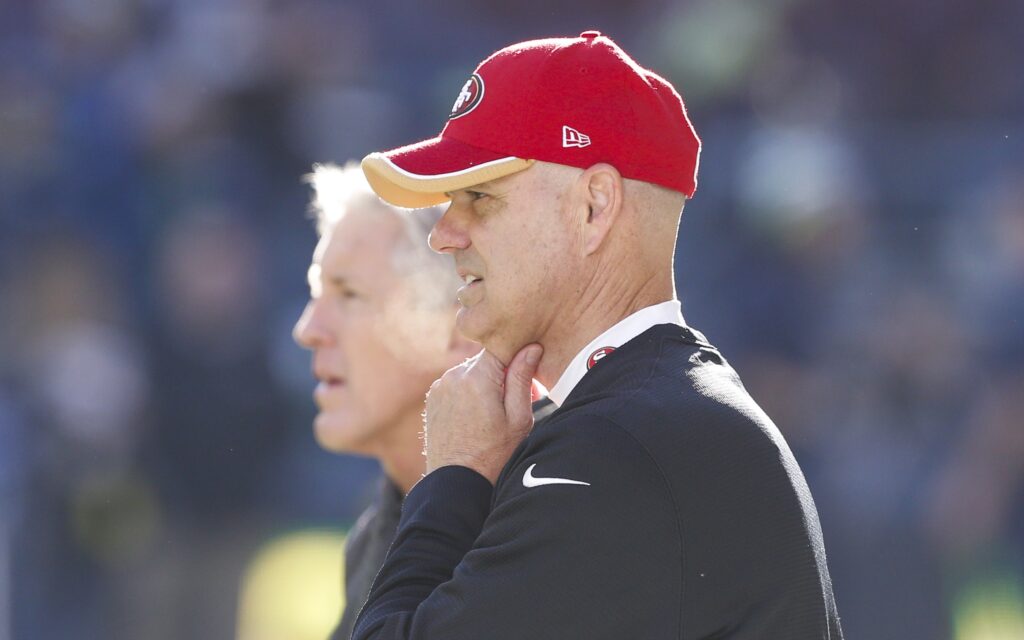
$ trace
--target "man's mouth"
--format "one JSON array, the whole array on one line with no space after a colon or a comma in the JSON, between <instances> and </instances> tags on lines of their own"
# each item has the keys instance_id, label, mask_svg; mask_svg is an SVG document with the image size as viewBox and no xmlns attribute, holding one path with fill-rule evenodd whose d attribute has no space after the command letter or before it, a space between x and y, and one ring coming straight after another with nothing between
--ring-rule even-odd
<instances>
[{"instance_id":1,"label":"man's mouth","mask_svg":"<svg viewBox=\"0 0 1024 640\"><path fill-rule=\"evenodd\" d=\"M332 373L322 372L314 372L314 376L319 383L320 386L327 388L337 387L345 384L345 379L338 375Z\"/></svg>"},{"instance_id":2,"label":"man's mouth","mask_svg":"<svg viewBox=\"0 0 1024 640\"><path fill-rule=\"evenodd\" d=\"M460 304L464 307L474 305L482 296L482 286L483 278L473 274L462 273L461 276L465 284L457 292L456 296Z\"/></svg>"},{"instance_id":3,"label":"man's mouth","mask_svg":"<svg viewBox=\"0 0 1024 640\"><path fill-rule=\"evenodd\" d=\"M346 381L343 378L331 376L325 376L320 379L313 392L313 399L320 409L323 410L333 402L332 398L337 399L336 393L345 388Z\"/></svg>"}]
</instances>

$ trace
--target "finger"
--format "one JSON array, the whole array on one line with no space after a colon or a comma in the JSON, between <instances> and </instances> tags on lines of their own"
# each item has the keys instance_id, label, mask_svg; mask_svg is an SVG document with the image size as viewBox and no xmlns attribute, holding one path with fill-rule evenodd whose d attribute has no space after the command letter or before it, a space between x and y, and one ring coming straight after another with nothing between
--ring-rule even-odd
<instances>
[{"instance_id":1,"label":"finger","mask_svg":"<svg viewBox=\"0 0 1024 640\"><path fill-rule=\"evenodd\" d=\"M519 351L513 359L508 368L505 380L505 395L504 402L506 415L511 426L516 427L521 427L528 424L532 417L532 400L533 378L536 373L543 351L543 347L537 343L528 345Z\"/></svg>"},{"instance_id":2,"label":"finger","mask_svg":"<svg viewBox=\"0 0 1024 640\"><path fill-rule=\"evenodd\" d=\"M484 348L476 357L474 368L484 374L485 378L500 387L504 384L506 375L506 369L505 365L498 357Z\"/></svg>"}]
</instances>

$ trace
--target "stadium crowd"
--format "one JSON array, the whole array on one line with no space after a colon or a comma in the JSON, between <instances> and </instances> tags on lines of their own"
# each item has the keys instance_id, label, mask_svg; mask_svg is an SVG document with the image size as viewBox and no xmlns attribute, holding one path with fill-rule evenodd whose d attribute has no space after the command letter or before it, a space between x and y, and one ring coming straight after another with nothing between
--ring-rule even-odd
<instances>
[{"instance_id":1,"label":"stadium crowd","mask_svg":"<svg viewBox=\"0 0 1024 640\"><path fill-rule=\"evenodd\" d=\"M818 502L840 616L849 638L1009 638L1024 635L1024 78L1024 4L1009 1L716 0L617 2L447 2L440 8L394 0L15 0L0 7L0 638L232 638L241 578L259 546L282 531L303 527L346 528L370 496L377 467L365 460L328 456L312 441L309 361L289 335L306 299L304 271L315 240L303 177L315 162L339 162L438 131L464 79L482 55L517 40L600 28L681 88L704 146L698 193L682 218L676 278L686 320L720 347L794 448Z\"/></svg>"}]
</instances>

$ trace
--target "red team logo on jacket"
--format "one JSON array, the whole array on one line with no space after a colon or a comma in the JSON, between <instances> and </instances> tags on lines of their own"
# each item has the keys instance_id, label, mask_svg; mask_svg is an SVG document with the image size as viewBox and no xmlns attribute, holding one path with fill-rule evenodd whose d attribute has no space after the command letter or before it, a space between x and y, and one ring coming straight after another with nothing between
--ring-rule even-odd
<instances>
[{"instance_id":1,"label":"red team logo on jacket","mask_svg":"<svg viewBox=\"0 0 1024 640\"><path fill-rule=\"evenodd\" d=\"M482 77L478 74L474 73L466 82L453 105L449 120L456 119L467 114L475 108L480 102L484 94L484 85Z\"/></svg>"},{"instance_id":2,"label":"red team logo on jacket","mask_svg":"<svg viewBox=\"0 0 1024 640\"><path fill-rule=\"evenodd\" d=\"M591 369L595 364L606 356L615 351L615 347L603 347L594 351L589 357L587 363L587 370Z\"/></svg>"}]
</instances>

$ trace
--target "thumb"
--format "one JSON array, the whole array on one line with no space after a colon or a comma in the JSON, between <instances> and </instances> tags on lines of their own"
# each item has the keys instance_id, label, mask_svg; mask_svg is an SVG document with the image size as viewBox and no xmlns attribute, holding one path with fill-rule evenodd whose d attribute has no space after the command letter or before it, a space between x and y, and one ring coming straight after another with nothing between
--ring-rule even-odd
<instances>
[{"instance_id":1,"label":"thumb","mask_svg":"<svg viewBox=\"0 0 1024 640\"><path fill-rule=\"evenodd\" d=\"M532 398L533 378L536 373L544 348L539 344L534 343L526 346L514 356L506 372L504 391L504 403L506 415L511 427L516 428L528 427L532 421Z\"/></svg>"}]
</instances>

